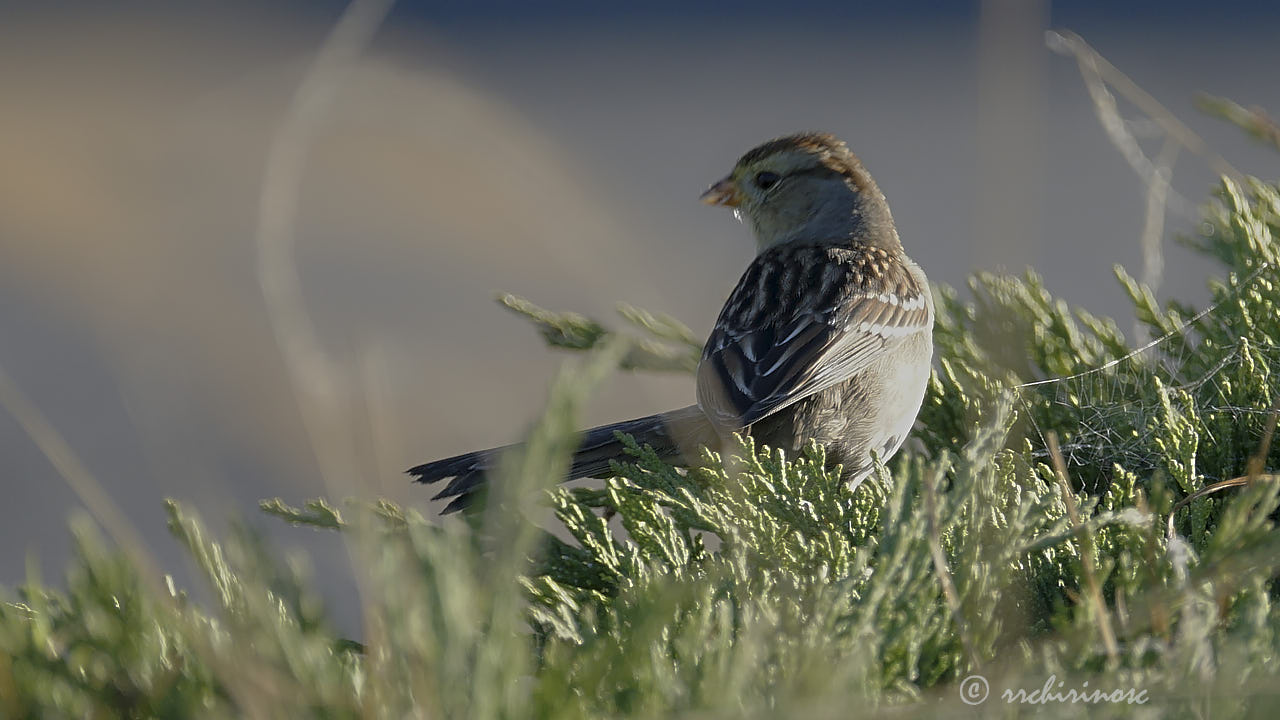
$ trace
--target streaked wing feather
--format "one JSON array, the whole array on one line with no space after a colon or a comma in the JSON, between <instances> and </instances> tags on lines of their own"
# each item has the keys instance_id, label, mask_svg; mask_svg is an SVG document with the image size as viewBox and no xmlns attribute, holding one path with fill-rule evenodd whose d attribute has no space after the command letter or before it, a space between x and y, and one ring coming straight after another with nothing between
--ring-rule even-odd
<instances>
[{"instance_id":1,"label":"streaked wing feather","mask_svg":"<svg viewBox=\"0 0 1280 720\"><path fill-rule=\"evenodd\" d=\"M877 249L864 247L780 246L762 254L749 268L730 297L707 344L698 371L698 401L703 410L722 432L741 429L807 396L844 381L867 367L886 347L929 327L933 320L927 290L899 258ZM760 297L765 287L774 291L769 298Z\"/></svg>"}]
</instances>

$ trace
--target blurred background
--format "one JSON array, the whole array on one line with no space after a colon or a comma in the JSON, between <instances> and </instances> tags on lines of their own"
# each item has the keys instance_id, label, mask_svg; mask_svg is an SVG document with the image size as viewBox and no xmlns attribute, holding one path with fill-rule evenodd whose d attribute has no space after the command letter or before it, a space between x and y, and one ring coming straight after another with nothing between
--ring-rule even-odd
<instances>
[{"instance_id":1,"label":"blurred background","mask_svg":"<svg viewBox=\"0 0 1280 720\"><path fill-rule=\"evenodd\" d=\"M1079 33L1243 172L1276 179L1280 157L1192 106L1199 91L1280 112L1280 5L1265 3L973 1L965 3L647 3L399 2L341 86L307 148L293 233L303 293L320 341L359 401L346 422L358 455L358 477L324 483L264 307L254 261L264 162L300 79L346 4L337 2L0 3L0 366L67 440L166 568L183 577L181 553L165 532L161 498L183 499L217 526L241 516L287 547L310 549L339 609L354 598L340 542L259 516L258 499L382 494L427 511L430 492L399 474L413 463L516 440L540 411L549 380L561 362L525 323L491 302L497 290L611 321L618 300L675 315L703 336L753 251L748 232L727 213L698 204L697 195L753 144L804 128L831 131L850 141L886 192L907 249L936 282L962 287L971 270L1039 270L1055 294L1130 325L1111 267L1118 262L1141 274L1147 185L1106 137L1075 61L1046 49L1045 30L1064 27ZM20 583L31 563L56 581L72 547L65 520L82 503L12 416L0 412L4 499L0 506L0 585ZM1164 225L1160 295L1202 302L1212 266L1172 240L1194 231L1216 174L1204 160L1184 151L1177 159ZM591 403L585 421L598 424L692 403L691 377L619 374ZM1155 156L1161 139L1122 101L1132 133Z\"/></svg>"}]
</instances>

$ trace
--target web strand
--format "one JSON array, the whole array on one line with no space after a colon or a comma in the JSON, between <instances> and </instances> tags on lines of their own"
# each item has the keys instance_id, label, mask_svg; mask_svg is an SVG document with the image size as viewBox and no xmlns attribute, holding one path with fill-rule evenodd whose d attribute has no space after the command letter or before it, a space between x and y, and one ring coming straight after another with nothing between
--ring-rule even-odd
<instances>
[{"instance_id":1,"label":"web strand","mask_svg":"<svg viewBox=\"0 0 1280 720\"><path fill-rule=\"evenodd\" d=\"M1218 398L1230 397L1230 387L1223 384L1223 374L1245 361L1245 348L1264 357L1269 367L1280 368L1280 347L1247 337L1238 338L1234 344L1214 349L1224 355L1207 368L1193 368L1192 331L1206 319L1217 316L1245 293L1272 264L1264 261L1214 303L1181 322L1175 328L1102 365L1069 375L1027 382L1006 388L1033 429L1040 446L1033 451L1037 458L1048 458L1048 438L1037 413L1063 413L1077 426L1060 448L1069 463L1076 466L1107 459L1132 471L1150 470L1155 464L1151 454L1152 418L1162 414L1173 390L1193 396L1205 394ZM1213 422L1266 416L1269 409L1217 402L1197 406L1202 416ZM1146 391L1159 381L1160 393ZM1147 362L1138 362L1141 358L1156 355Z\"/></svg>"}]
</instances>

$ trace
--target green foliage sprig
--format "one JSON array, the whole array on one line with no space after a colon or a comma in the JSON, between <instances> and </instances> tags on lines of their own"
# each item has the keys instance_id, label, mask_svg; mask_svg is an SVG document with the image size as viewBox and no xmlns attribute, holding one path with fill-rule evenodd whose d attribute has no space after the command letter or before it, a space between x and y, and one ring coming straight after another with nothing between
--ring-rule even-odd
<instances>
[{"instance_id":1,"label":"green foliage sprig","mask_svg":"<svg viewBox=\"0 0 1280 720\"><path fill-rule=\"evenodd\" d=\"M692 470L672 469L640 445L607 482L585 487L554 486L570 449L583 386L566 379L556 384L549 413L479 519L438 523L386 502L263 506L274 517L343 533L360 570L364 625L356 643L336 632L307 573L243 528L217 542L186 509L169 505L171 528L213 593L200 604L169 582L165 593L140 579L135 563L77 524L78 549L63 590L51 590L35 576L0 603L0 717L617 717L955 714L975 699L960 681L981 674L991 688L984 709L1075 716L1080 704L1008 704L1002 690L1056 688L1141 691L1144 702L1091 706L1115 714L1244 716L1262 709L1274 687L1280 644L1275 578L1279 565L1277 449L1266 440L1280 391L1280 314L1275 313L1280 197L1276 187L1255 182L1244 188L1225 182L1198 248L1224 262L1209 313L1160 302L1122 270L1116 272L1154 344L1134 351L1114 322L1068 308L1035 277L976 276L967 302L949 288L939 291L938 364L920 420L918 444L851 493L814 445L796 458L743 440L735 451ZM597 380L611 367L689 369L697 346L683 325L629 309L623 314L673 351L649 356L595 322L508 300L556 345L591 351L586 375ZM537 525L527 500L545 497L555 518ZM1048 437L1060 438L1061 456L1050 453Z\"/></svg>"}]
</instances>

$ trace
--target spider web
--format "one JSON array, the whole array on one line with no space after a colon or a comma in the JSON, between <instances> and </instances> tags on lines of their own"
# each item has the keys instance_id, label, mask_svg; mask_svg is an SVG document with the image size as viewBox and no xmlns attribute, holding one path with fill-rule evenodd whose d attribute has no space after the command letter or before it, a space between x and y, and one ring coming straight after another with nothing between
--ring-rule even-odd
<instances>
[{"instance_id":1,"label":"spider web","mask_svg":"<svg viewBox=\"0 0 1280 720\"><path fill-rule=\"evenodd\" d=\"M1280 412L1280 347L1249 326L1250 322L1275 314L1267 294L1277 281L1275 264L1251 257L1231 280L1215 302L1156 338L1100 366L1071 375L1025 383L1008 388L1019 416L1029 425L1035 459L1050 462L1049 433L1061 433L1059 448L1068 466L1096 476L1083 482L1096 491L1115 465L1144 476L1169 463L1190 463L1186 476L1209 482L1243 472L1246 459L1259 450L1260 431L1269 416ZM1239 181L1243 175L1155 99L1072 32L1051 30L1045 37L1049 49L1075 60L1104 132L1147 188L1147 215L1142 235L1143 259L1141 283L1153 292L1159 285L1164 263L1161 239L1168 210L1187 218L1195 215L1191 204L1169 186L1175 160L1183 149L1200 157L1219 175ZM1141 118L1133 121L1121 113L1120 98L1138 110ZM1142 146L1142 139L1160 141L1160 152L1149 154ZM1153 326L1138 322L1134 333L1141 343ZM1263 279L1272 285L1257 287Z\"/></svg>"},{"instance_id":2,"label":"spider web","mask_svg":"<svg viewBox=\"0 0 1280 720\"><path fill-rule=\"evenodd\" d=\"M1172 330L1103 365L1072 375L1024 383L1008 389L1021 416L1027 420L1032 432L1034 457L1047 463L1051 461L1048 440L1049 428L1066 429L1059 448L1069 467L1095 468L1104 476L1116 464L1141 475L1154 471L1168 458L1170 449L1160 444L1171 420L1195 413L1209 437L1201 437L1201 447L1220 451L1218 461L1198 468L1204 480L1223 479L1219 473L1242 470L1245 458L1257 449L1258 428L1275 409L1276 376L1280 375L1280 346L1258 338L1246 328L1233 326L1235 303L1273 267L1264 262L1211 305L1183 321ZM1267 387L1260 394L1259 381Z\"/></svg>"}]
</instances>

